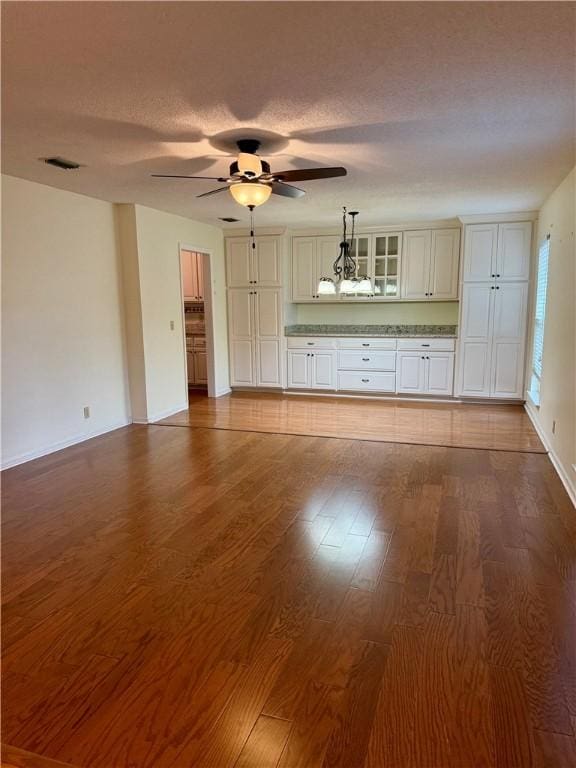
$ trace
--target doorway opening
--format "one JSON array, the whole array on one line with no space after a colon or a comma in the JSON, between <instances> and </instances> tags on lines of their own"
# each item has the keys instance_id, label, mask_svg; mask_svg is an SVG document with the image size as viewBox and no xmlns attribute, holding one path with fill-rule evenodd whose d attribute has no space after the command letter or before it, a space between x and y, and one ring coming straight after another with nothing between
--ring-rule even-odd
<instances>
[{"instance_id":1,"label":"doorway opening","mask_svg":"<svg viewBox=\"0 0 576 768\"><path fill-rule=\"evenodd\" d=\"M181 244L179 249L181 284L183 333L184 341L184 361L186 377L187 399L196 399L203 396L214 397L215 393L213 316L212 307L211 253L193 246Z\"/></svg>"}]
</instances>

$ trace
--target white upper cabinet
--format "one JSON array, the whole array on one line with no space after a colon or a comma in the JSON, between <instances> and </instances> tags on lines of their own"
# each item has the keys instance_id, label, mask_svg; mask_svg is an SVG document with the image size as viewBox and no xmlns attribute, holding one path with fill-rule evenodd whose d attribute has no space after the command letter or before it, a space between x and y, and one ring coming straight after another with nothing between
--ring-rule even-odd
<instances>
[{"instance_id":1,"label":"white upper cabinet","mask_svg":"<svg viewBox=\"0 0 576 768\"><path fill-rule=\"evenodd\" d=\"M514 222L495 224L474 224L466 227L463 277L463 282L502 281L517 281L528 280L530 264L531 222Z\"/></svg>"},{"instance_id":2,"label":"white upper cabinet","mask_svg":"<svg viewBox=\"0 0 576 768\"><path fill-rule=\"evenodd\" d=\"M404 233L404 251L402 263L402 298L409 299L451 300L458 298L458 276L460 233L458 229L446 229L442 230L417 230Z\"/></svg>"},{"instance_id":3,"label":"white upper cabinet","mask_svg":"<svg viewBox=\"0 0 576 768\"><path fill-rule=\"evenodd\" d=\"M403 298L424 298L428 297L431 257L431 230L421 230L419 231L412 231L404 233L404 245L402 291Z\"/></svg>"},{"instance_id":4,"label":"white upper cabinet","mask_svg":"<svg viewBox=\"0 0 576 768\"><path fill-rule=\"evenodd\" d=\"M292 250L292 298L294 302L311 300L316 292L317 286L313 286L316 269L317 238L311 237L297 237L293 239Z\"/></svg>"},{"instance_id":5,"label":"white upper cabinet","mask_svg":"<svg viewBox=\"0 0 576 768\"><path fill-rule=\"evenodd\" d=\"M226 242L226 262L227 284L229 288L248 287L255 285L262 287L280 287L282 280L280 246L279 237L263 236L255 239L256 249L252 248L251 238L247 237L229 238Z\"/></svg>"},{"instance_id":6,"label":"white upper cabinet","mask_svg":"<svg viewBox=\"0 0 576 768\"><path fill-rule=\"evenodd\" d=\"M392 232L394 233L377 234L373 236L372 251L372 256L368 274L373 278L373 300L381 300L397 298L400 294L401 257L403 232Z\"/></svg>"},{"instance_id":7,"label":"white upper cabinet","mask_svg":"<svg viewBox=\"0 0 576 768\"><path fill-rule=\"evenodd\" d=\"M228 287L245 287L251 285L252 276L251 259L251 248L249 238L244 237L240 238L228 239L226 242L226 261L227 283Z\"/></svg>"},{"instance_id":8,"label":"white upper cabinet","mask_svg":"<svg viewBox=\"0 0 576 768\"><path fill-rule=\"evenodd\" d=\"M532 226L531 222L501 223L498 230L498 244L495 268L496 277L498 281L518 281L529 280L531 234Z\"/></svg>"},{"instance_id":9,"label":"white upper cabinet","mask_svg":"<svg viewBox=\"0 0 576 768\"><path fill-rule=\"evenodd\" d=\"M260 287L277 287L281 285L282 279L280 253L280 244L278 238L274 237L257 237L255 253L253 255L253 262L252 266L254 283Z\"/></svg>"},{"instance_id":10,"label":"white upper cabinet","mask_svg":"<svg viewBox=\"0 0 576 768\"><path fill-rule=\"evenodd\" d=\"M463 277L464 282L488 281L494 278L496 271L496 256L498 237L498 224L474 224L466 227L465 236Z\"/></svg>"},{"instance_id":11,"label":"white upper cabinet","mask_svg":"<svg viewBox=\"0 0 576 768\"><path fill-rule=\"evenodd\" d=\"M430 278L428 288L429 296L436 299L455 299L458 295L458 272L459 266L460 232L454 229L432 230Z\"/></svg>"},{"instance_id":12,"label":"white upper cabinet","mask_svg":"<svg viewBox=\"0 0 576 768\"><path fill-rule=\"evenodd\" d=\"M333 265L338 256L340 239L338 236L317 237L317 253L313 278L312 290L316 300L321 301L331 298L324 295L318 295L317 290L319 281L321 277L329 277L334 278Z\"/></svg>"},{"instance_id":13,"label":"white upper cabinet","mask_svg":"<svg viewBox=\"0 0 576 768\"><path fill-rule=\"evenodd\" d=\"M320 301L372 302L403 299L410 300L452 300L458 298L458 281L460 234L459 229L399 231L355 235L351 243L351 254L356 262L356 277L370 277L372 285L372 294L342 295L318 295L318 282L321 277L334 278L333 265L339 254L340 236L297 236L292 239L292 298L293 302Z\"/></svg>"},{"instance_id":14,"label":"white upper cabinet","mask_svg":"<svg viewBox=\"0 0 576 768\"><path fill-rule=\"evenodd\" d=\"M317 294L318 284L321 277L333 277L333 264L339 254L339 236L327 236L325 237L294 237L292 244L292 300L296 302L334 300L338 297Z\"/></svg>"}]
</instances>

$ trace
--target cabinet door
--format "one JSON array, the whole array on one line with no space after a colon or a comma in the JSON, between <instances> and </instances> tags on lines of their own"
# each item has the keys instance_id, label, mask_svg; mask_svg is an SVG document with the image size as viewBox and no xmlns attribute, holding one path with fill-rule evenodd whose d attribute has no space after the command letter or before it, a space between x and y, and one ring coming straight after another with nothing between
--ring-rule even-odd
<instances>
[{"instance_id":1,"label":"cabinet door","mask_svg":"<svg viewBox=\"0 0 576 768\"><path fill-rule=\"evenodd\" d=\"M496 259L498 232L498 224L475 224L466 226L465 235L463 282L490 281L496 274Z\"/></svg>"},{"instance_id":2,"label":"cabinet door","mask_svg":"<svg viewBox=\"0 0 576 768\"><path fill-rule=\"evenodd\" d=\"M269 237L260 237L256 239L256 250L253 256L253 274L252 278L258 286L268 287L281 286L281 270L280 245L277 238Z\"/></svg>"},{"instance_id":3,"label":"cabinet door","mask_svg":"<svg viewBox=\"0 0 576 768\"><path fill-rule=\"evenodd\" d=\"M404 236L404 246L402 272L402 297L407 298L427 298L429 291L429 282L431 251L431 231L427 230L406 232Z\"/></svg>"},{"instance_id":4,"label":"cabinet door","mask_svg":"<svg viewBox=\"0 0 576 768\"><path fill-rule=\"evenodd\" d=\"M278 338L270 338L268 339L257 339L256 344L256 382L257 386L266 387L282 387L281 340Z\"/></svg>"},{"instance_id":5,"label":"cabinet door","mask_svg":"<svg viewBox=\"0 0 576 768\"><path fill-rule=\"evenodd\" d=\"M447 229L445 230L433 230L432 235L432 245L429 289L429 295L434 298L447 300L458 298L458 279L460 232L456 229Z\"/></svg>"},{"instance_id":6,"label":"cabinet door","mask_svg":"<svg viewBox=\"0 0 576 768\"><path fill-rule=\"evenodd\" d=\"M251 339L230 339L230 377L232 386L252 386L256 384L254 373L255 369L254 350L254 341Z\"/></svg>"},{"instance_id":7,"label":"cabinet door","mask_svg":"<svg viewBox=\"0 0 576 768\"><path fill-rule=\"evenodd\" d=\"M373 277L374 300L382 300L396 298L400 296L400 258L402 247L402 232L396 232L373 236L371 265L369 269L369 275Z\"/></svg>"},{"instance_id":8,"label":"cabinet door","mask_svg":"<svg viewBox=\"0 0 576 768\"><path fill-rule=\"evenodd\" d=\"M408 393L422 393L425 388L425 356L418 352L398 352L397 357L396 382L396 388L397 392Z\"/></svg>"},{"instance_id":9,"label":"cabinet door","mask_svg":"<svg viewBox=\"0 0 576 768\"><path fill-rule=\"evenodd\" d=\"M194 355L194 375L196 384L207 384L207 359L206 352L197 351L193 353Z\"/></svg>"},{"instance_id":10,"label":"cabinet door","mask_svg":"<svg viewBox=\"0 0 576 768\"><path fill-rule=\"evenodd\" d=\"M528 280L529 276L531 240L531 233L532 227L531 222L501 223L498 229L498 245L495 271L498 281L515 281Z\"/></svg>"},{"instance_id":11,"label":"cabinet door","mask_svg":"<svg viewBox=\"0 0 576 768\"><path fill-rule=\"evenodd\" d=\"M254 292L246 289L230 289L228 292L228 302L229 324L230 334L231 338L238 338L251 339L254 335L253 300L253 296Z\"/></svg>"},{"instance_id":12,"label":"cabinet door","mask_svg":"<svg viewBox=\"0 0 576 768\"><path fill-rule=\"evenodd\" d=\"M288 388L309 388L310 384L310 378L309 373L311 357L310 353L304 351L288 350Z\"/></svg>"},{"instance_id":13,"label":"cabinet door","mask_svg":"<svg viewBox=\"0 0 576 768\"><path fill-rule=\"evenodd\" d=\"M431 352L427 356L427 361L426 381L425 390L430 394L449 396L453 394L454 353Z\"/></svg>"},{"instance_id":14,"label":"cabinet door","mask_svg":"<svg viewBox=\"0 0 576 768\"><path fill-rule=\"evenodd\" d=\"M317 285L313 285L316 274L317 265L316 262L316 238L296 237L292 239L292 299L294 302L303 301L311 301L316 293Z\"/></svg>"},{"instance_id":15,"label":"cabinet door","mask_svg":"<svg viewBox=\"0 0 576 768\"><path fill-rule=\"evenodd\" d=\"M471 397L490 397L490 362L491 342L487 340L467 340L463 339L459 345L460 395Z\"/></svg>"},{"instance_id":16,"label":"cabinet door","mask_svg":"<svg viewBox=\"0 0 576 768\"><path fill-rule=\"evenodd\" d=\"M204 270L203 266L204 262L204 256L200 253L194 253L194 267L193 273L195 277L195 295L197 295L198 299L202 301L204 300Z\"/></svg>"},{"instance_id":17,"label":"cabinet door","mask_svg":"<svg viewBox=\"0 0 576 768\"><path fill-rule=\"evenodd\" d=\"M194 352L187 352L186 356L187 360L187 378L189 384L195 384L195 375L194 356Z\"/></svg>"},{"instance_id":18,"label":"cabinet door","mask_svg":"<svg viewBox=\"0 0 576 768\"><path fill-rule=\"evenodd\" d=\"M521 398L523 394L525 334L526 323L528 286L527 282L513 283L499 283L494 290L494 306L492 362L491 396L501 398Z\"/></svg>"},{"instance_id":19,"label":"cabinet door","mask_svg":"<svg viewBox=\"0 0 576 768\"><path fill-rule=\"evenodd\" d=\"M310 387L314 388L336 390L336 352L322 352L314 351L309 359L311 362Z\"/></svg>"},{"instance_id":20,"label":"cabinet door","mask_svg":"<svg viewBox=\"0 0 576 768\"><path fill-rule=\"evenodd\" d=\"M335 301L339 300L339 295L317 295L318 282L321 277L335 278L333 267L334 262L338 256L340 239L338 236L318 237L317 242L316 260L313 287L313 293L317 301Z\"/></svg>"},{"instance_id":21,"label":"cabinet door","mask_svg":"<svg viewBox=\"0 0 576 768\"><path fill-rule=\"evenodd\" d=\"M460 333L462 339L488 340L492 332L492 307L495 291L495 284L487 283L472 284L463 285L462 302L462 322Z\"/></svg>"},{"instance_id":22,"label":"cabinet door","mask_svg":"<svg viewBox=\"0 0 576 768\"><path fill-rule=\"evenodd\" d=\"M259 289L253 292L254 304L255 310L254 314L255 334L258 338L277 338L281 337L283 332L282 325L282 294L280 289Z\"/></svg>"},{"instance_id":23,"label":"cabinet door","mask_svg":"<svg viewBox=\"0 0 576 768\"><path fill-rule=\"evenodd\" d=\"M233 238L226 241L226 263L227 283L228 287L245 287L251 285L252 276L251 261L251 248L249 238Z\"/></svg>"},{"instance_id":24,"label":"cabinet door","mask_svg":"<svg viewBox=\"0 0 576 768\"><path fill-rule=\"evenodd\" d=\"M194 294L193 273L192 252L183 249L180 253L183 296L188 299L193 298Z\"/></svg>"}]
</instances>

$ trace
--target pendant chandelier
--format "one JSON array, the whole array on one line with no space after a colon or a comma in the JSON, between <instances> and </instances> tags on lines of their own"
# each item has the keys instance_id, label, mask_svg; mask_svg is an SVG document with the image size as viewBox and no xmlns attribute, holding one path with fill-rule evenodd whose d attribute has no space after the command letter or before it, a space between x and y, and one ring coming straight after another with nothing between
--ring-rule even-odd
<instances>
[{"instance_id":1,"label":"pendant chandelier","mask_svg":"<svg viewBox=\"0 0 576 768\"><path fill-rule=\"evenodd\" d=\"M367 275L357 275L357 261L352 252L354 245L355 221L358 211L347 213L347 209L343 206L343 231L342 240L339 245L340 251L333 265L334 278L322 276L319 281L317 293L324 296L340 294L345 295L372 295L372 282ZM347 218L348 214L352 219L350 240L347 239Z\"/></svg>"}]
</instances>

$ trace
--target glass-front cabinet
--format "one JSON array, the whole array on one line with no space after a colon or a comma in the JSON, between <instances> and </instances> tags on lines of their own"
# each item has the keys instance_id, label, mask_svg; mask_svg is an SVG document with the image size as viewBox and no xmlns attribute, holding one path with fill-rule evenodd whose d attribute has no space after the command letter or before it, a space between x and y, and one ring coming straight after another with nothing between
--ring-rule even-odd
<instances>
[{"instance_id":1,"label":"glass-front cabinet","mask_svg":"<svg viewBox=\"0 0 576 768\"><path fill-rule=\"evenodd\" d=\"M372 290L370 294L354 294L342 295L341 299L347 301L371 300L391 300L400 296L400 265L402 241L402 232L392 232L388 233L360 235L354 238L351 244L351 255L356 259L356 277L369 277L372 284Z\"/></svg>"},{"instance_id":2,"label":"glass-front cabinet","mask_svg":"<svg viewBox=\"0 0 576 768\"><path fill-rule=\"evenodd\" d=\"M390 299L399 297L400 287L400 261L401 255L402 233L390 233L373 235L373 256L371 276L373 280L373 294L375 299Z\"/></svg>"}]
</instances>

